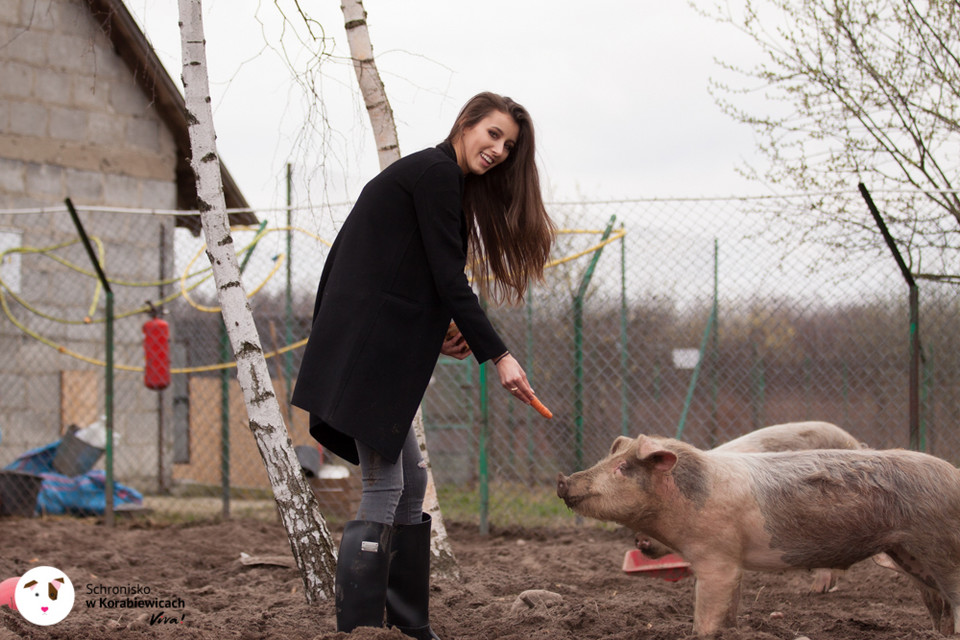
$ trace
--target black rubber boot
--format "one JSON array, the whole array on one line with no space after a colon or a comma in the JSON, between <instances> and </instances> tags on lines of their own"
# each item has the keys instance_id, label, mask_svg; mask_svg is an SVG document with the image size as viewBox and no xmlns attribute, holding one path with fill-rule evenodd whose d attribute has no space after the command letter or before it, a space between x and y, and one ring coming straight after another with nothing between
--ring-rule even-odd
<instances>
[{"instance_id":1,"label":"black rubber boot","mask_svg":"<svg viewBox=\"0 0 960 640\"><path fill-rule=\"evenodd\" d=\"M419 640L440 640L430 627L429 618L430 542L431 516L424 512L421 523L409 525L395 525L394 530L386 602L386 621L388 626L395 626L406 635Z\"/></svg>"},{"instance_id":2,"label":"black rubber boot","mask_svg":"<svg viewBox=\"0 0 960 640\"><path fill-rule=\"evenodd\" d=\"M383 627L391 543L393 529L388 525L374 522L354 520L345 524L338 555L335 588L337 631L349 633L358 626Z\"/></svg>"}]
</instances>

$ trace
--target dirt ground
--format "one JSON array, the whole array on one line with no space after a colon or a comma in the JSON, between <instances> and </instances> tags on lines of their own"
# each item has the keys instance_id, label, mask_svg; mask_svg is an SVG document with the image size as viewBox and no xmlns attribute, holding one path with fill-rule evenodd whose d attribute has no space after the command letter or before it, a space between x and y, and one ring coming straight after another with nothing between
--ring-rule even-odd
<instances>
[{"instance_id":1,"label":"dirt ground","mask_svg":"<svg viewBox=\"0 0 960 640\"><path fill-rule=\"evenodd\" d=\"M403 640L397 629L362 629L350 635L336 633L332 602L306 605L298 571L284 566L241 564L239 555L272 556L291 554L285 533L280 524L253 520L163 526L147 522L123 522L109 530L95 521L64 518L5 519L0 521L0 579L17 576L38 565L53 565L68 574L76 589L76 604L65 620L53 626L35 626L7 607L0 607L0 639L128 640L134 638L210 638L336 640ZM444 640L548 640L631 639L672 640L692 635L693 578L673 582L621 572L622 561L634 538L628 531L593 528L495 530L483 537L471 526L447 522L449 535L463 574L462 581L434 580L431 598L433 627ZM744 584L738 630L719 633L721 639L766 640L806 637L812 640L877 640L937 638L917 594L904 577L868 561L851 568L833 594L809 595L810 574L748 574ZM111 608L112 595L102 600L93 591L115 591L122 587L141 592L133 598L180 599L183 608ZM513 607L521 592L535 589L549 590L563 597L557 604Z\"/></svg>"}]
</instances>

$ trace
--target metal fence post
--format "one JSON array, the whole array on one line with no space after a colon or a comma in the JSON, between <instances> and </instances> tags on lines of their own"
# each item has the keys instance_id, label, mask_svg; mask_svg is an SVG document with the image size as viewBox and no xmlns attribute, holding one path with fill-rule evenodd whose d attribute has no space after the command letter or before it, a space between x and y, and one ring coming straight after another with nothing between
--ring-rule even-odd
<instances>
[{"instance_id":1,"label":"metal fence post","mask_svg":"<svg viewBox=\"0 0 960 640\"><path fill-rule=\"evenodd\" d=\"M583 385L583 306L584 298L603 248L602 246L594 252L590 262L582 278L576 295L573 302L575 365L575 382L574 401L575 423L575 445L576 465L578 470L584 468L583 450L584 444ZM601 243L605 242L609 237L617 216L613 215L610 219L601 237Z\"/></svg>"},{"instance_id":2,"label":"metal fence post","mask_svg":"<svg viewBox=\"0 0 960 640\"><path fill-rule=\"evenodd\" d=\"M892 253L901 273L909 288L910 337L909 392L909 413L910 447L919 451L920 443L920 422L919 415L920 411L919 392L921 350L919 336L919 293L917 284L911 272L904 261L884 221L869 192L863 183L859 183L858 188L877 224L883 238Z\"/></svg>"},{"instance_id":3,"label":"metal fence post","mask_svg":"<svg viewBox=\"0 0 960 640\"><path fill-rule=\"evenodd\" d=\"M114 369L114 302L112 289L99 261L96 257L89 239L70 198L66 198L66 205L81 238L85 249L95 269L97 276L104 288L106 308L105 341L105 427L106 433L105 454L106 458L105 511L105 526L112 527L114 523L113 440Z\"/></svg>"}]
</instances>

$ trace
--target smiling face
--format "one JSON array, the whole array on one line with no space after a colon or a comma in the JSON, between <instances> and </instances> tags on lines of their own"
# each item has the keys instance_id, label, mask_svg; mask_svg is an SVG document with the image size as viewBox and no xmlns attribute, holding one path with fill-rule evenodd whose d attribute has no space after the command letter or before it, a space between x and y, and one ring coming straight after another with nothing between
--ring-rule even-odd
<instances>
[{"instance_id":1,"label":"smiling face","mask_svg":"<svg viewBox=\"0 0 960 640\"><path fill-rule=\"evenodd\" d=\"M466 128L454 143L458 163L463 173L481 175L505 161L517 143L520 127L510 114L494 110L482 118L476 125Z\"/></svg>"}]
</instances>

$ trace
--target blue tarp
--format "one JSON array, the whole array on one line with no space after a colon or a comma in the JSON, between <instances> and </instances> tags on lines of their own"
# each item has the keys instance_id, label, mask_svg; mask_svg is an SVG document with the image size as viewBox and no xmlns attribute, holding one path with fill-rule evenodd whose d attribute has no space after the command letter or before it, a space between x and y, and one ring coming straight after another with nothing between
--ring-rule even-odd
<instances>
[{"instance_id":1,"label":"blue tarp","mask_svg":"<svg viewBox=\"0 0 960 640\"><path fill-rule=\"evenodd\" d=\"M91 470L84 474L72 477L57 473L52 465L60 440L29 451L21 455L4 469L18 471L40 475L43 479L36 506L36 513L60 515L65 514L83 516L104 514L106 507L106 483L105 472L101 470ZM114 507L125 504L142 505L142 495L137 491L114 482Z\"/></svg>"}]
</instances>

